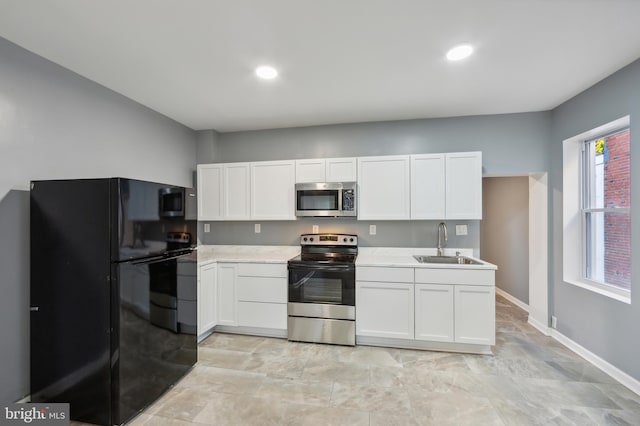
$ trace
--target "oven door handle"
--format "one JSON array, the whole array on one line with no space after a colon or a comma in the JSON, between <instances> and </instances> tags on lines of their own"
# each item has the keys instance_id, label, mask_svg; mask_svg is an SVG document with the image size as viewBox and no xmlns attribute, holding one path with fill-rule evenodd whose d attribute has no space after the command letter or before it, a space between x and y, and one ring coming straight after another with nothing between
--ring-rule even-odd
<instances>
[{"instance_id":1,"label":"oven door handle","mask_svg":"<svg viewBox=\"0 0 640 426\"><path fill-rule=\"evenodd\" d=\"M291 265L292 264L288 265L288 270L318 271L329 272L347 272L350 270L355 269L355 265L332 266L322 265L313 265L309 264L303 265Z\"/></svg>"}]
</instances>

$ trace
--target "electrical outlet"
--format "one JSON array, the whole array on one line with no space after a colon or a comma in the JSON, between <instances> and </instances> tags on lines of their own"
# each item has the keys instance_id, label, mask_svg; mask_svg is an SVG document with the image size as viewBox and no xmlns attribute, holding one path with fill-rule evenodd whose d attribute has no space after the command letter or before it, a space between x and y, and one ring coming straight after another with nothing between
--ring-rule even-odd
<instances>
[{"instance_id":1,"label":"electrical outlet","mask_svg":"<svg viewBox=\"0 0 640 426\"><path fill-rule=\"evenodd\" d=\"M557 317L555 316L551 316L551 326L553 329L557 329Z\"/></svg>"},{"instance_id":2,"label":"electrical outlet","mask_svg":"<svg viewBox=\"0 0 640 426\"><path fill-rule=\"evenodd\" d=\"M210 225L209 223L205 223L204 226L204 231L205 233L209 233L210 231Z\"/></svg>"},{"instance_id":3,"label":"electrical outlet","mask_svg":"<svg viewBox=\"0 0 640 426\"><path fill-rule=\"evenodd\" d=\"M319 233L319 226L317 225L312 225L312 233L316 234Z\"/></svg>"},{"instance_id":4,"label":"electrical outlet","mask_svg":"<svg viewBox=\"0 0 640 426\"><path fill-rule=\"evenodd\" d=\"M376 235L377 231L377 226L375 225L370 225L369 228L369 234L372 235Z\"/></svg>"},{"instance_id":5,"label":"electrical outlet","mask_svg":"<svg viewBox=\"0 0 640 426\"><path fill-rule=\"evenodd\" d=\"M261 224L255 224L254 227L254 232L257 233L261 233Z\"/></svg>"},{"instance_id":6,"label":"electrical outlet","mask_svg":"<svg viewBox=\"0 0 640 426\"><path fill-rule=\"evenodd\" d=\"M468 232L467 225L456 225L456 235L468 235Z\"/></svg>"}]
</instances>

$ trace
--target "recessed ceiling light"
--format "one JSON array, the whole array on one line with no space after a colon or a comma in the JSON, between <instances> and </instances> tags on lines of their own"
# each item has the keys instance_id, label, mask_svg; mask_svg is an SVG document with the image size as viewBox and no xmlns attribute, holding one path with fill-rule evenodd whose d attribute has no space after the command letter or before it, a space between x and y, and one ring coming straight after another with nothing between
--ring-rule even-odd
<instances>
[{"instance_id":1,"label":"recessed ceiling light","mask_svg":"<svg viewBox=\"0 0 640 426\"><path fill-rule=\"evenodd\" d=\"M258 77L262 79L273 79L278 76L278 71L274 68L270 66L260 66L256 68L255 72Z\"/></svg>"},{"instance_id":2,"label":"recessed ceiling light","mask_svg":"<svg viewBox=\"0 0 640 426\"><path fill-rule=\"evenodd\" d=\"M473 47L468 44L462 44L454 47L449 50L446 55L447 59L451 61L456 61L469 57L473 52Z\"/></svg>"}]
</instances>

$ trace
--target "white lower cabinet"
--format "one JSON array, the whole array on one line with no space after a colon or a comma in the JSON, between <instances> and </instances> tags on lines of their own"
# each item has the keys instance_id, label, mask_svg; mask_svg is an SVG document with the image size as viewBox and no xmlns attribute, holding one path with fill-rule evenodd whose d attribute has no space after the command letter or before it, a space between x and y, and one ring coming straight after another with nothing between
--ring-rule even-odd
<instances>
[{"instance_id":1,"label":"white lower cabinet","mask_svg":"<svg viewBox=\"0 0 640 426\"><path fill-rule=\"evenodd\" d=\"M287 330L287 264L253 264L247 263L238 265L237 278L238 320L238 326L248 327Z\"/></svg>"},{"instance_id":2,"label":"white lower cabinet","mask_svg":"<svg viewBox=\"0 0 640 426\"><path fill-rule=\"evenodd\" d=\"M486 352L488 346L495 344L495 290L494 281L495 271L486 269L411 268L391 267L369 267L363 266L356 269L356 335L371 343L369 338L390 339L389 344L393 345L393 340L401 340L400 345L422 347L430 341L440 345L447 344L450 349L474 350L471 345L477 345L479 351ZM384 341L376 340L374 344L383 344ZM411 339L417 343L411 344Z\"/></svg>"},{"instance_id":3,"label":"white lower cabinet","mask_svg":"<svg viewBox=\"0 0 640 426\"><path fill-rule=\"evenodd\" d=\"M454 285L419 284L415 284L415 340L421 340L443 342L454 342Z\"/></svg>"},{"instance_id":4,"label":"white lower cabinet","mask_svg":"<svg viewBox=\"0 0 640 426\"><path fill-rule=\"evenodd\" d=\"M201 266L199 269L198 288L198 337L207 332L217 325L217 311L216 307L217 301L217 265L214 263Z\"/></svg>"},{"instance_id":5,"label":"white lower cabinet","mask_svg":"<svg viewBox=\"0 0 640 426\"><path fill-rule=\"evenodd\" d=\"M495 345L495 287L472 285L459 285L455 287L455 341L461 343L489 345Z\"/></svg>"},{"instance_id":6,"label":"white lower cabinet","mask_svg":"<svg viewBox=\"0 0 640 426\"><path fill-rule=\"evenodd\" d=\"M356 286L356 334L363 336L403 339L414 339L414 285L410 283L390 282L379 282L357 281Z\"/></svg>"},{"instance_id":7,"label":"white lower cabinet","mask_svg":"<svg viewBox=\"0 0 640 426\"><path fill-rule=\"evenodd\" d=\"M200 308L200 321L203 325L199 330L207 331L215 325L224 331L245 334L254 333L282 337L286 336L287 322L287 264L241 263L228 263L221 262L200 267L200 305L204 305L204 297L210 298L211 302L207 301L206 306L211 307L210 311ZM214 286L206 286L205 282L213 282Z\"/></svg>"},{"instance_id":8,"label":"white lower cabinet","mask_svg":"<svg viewBox=\"0 0 640 426\"><path fill-rule=\"evenodd\" d=\"M218 264L217 287L217 303L216 303L218 314L217 323L219 325L237 326L236 295L236 264L220 263Z\"/></svg>"}]
</instances>

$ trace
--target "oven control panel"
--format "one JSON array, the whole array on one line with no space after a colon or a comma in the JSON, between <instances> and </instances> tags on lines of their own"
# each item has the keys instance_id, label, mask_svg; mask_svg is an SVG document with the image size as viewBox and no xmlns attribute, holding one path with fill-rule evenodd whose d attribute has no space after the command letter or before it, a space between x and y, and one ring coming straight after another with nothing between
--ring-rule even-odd
<instances>
[{"instance_id":1,"label":"oven control panel","mask_svg":"<svg viewBox=\"0 0 640 426\"><path fill-rule=\"evenodd\" d=\"M349 234L301 234L301 245L334 245L357 246L357 235Z\"/></svg>"}]
</instances>

